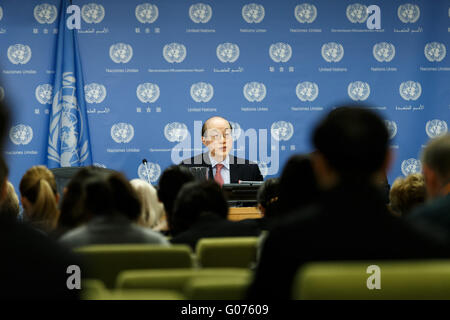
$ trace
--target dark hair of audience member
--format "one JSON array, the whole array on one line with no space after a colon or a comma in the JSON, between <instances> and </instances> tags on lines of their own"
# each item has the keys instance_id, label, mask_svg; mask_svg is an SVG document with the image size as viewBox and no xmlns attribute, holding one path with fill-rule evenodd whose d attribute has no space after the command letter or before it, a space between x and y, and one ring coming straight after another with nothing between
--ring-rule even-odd
<instances>
[{"instance_id":1,"label":"dark hair of audience member","mask_svg":"<svg viewBox=\"0 0 450 320\"><path fill-rule=\"evenodd\" d=\"M353 184L366 184L373 178L373 174L382 168L388 151L388 131L383 121L378 115L366 108L361 106L344 106L331 111L319 124L315 129L313 133L313 143L316 149L322 153L330 167L337 171L340 177L341 182L349 182Z\"/></svg>"},{"instance_id":2,"label":"dark hair of audience member","mask_svg":"<svg viewBox=\"0 0 450 320\"><path fill-rule=\"evenodd\" d=\"M5 186L6 190L5 198L0 202L0 216L2 216L2 219L6 219L10 221L17 221L20 213L20 209L18 197L15 191L14 187L11 182L7 181Z\"/></svg>"},{"instance_id":3,"label":"dark hair of audience member","mask_svg":"<svg viewBox=\"0 0 450 320\"><path fill-rule=\"evenodd\" d=\"M313 170L310 157L307 155L294 155L289 158L282 171L279 182L279 197L278 210L279 215L284 215L292 211L313 203L317 201L320 193Z\"/></svg>"},{"instance_id":4,"label":"dark hair of audience member","mask_svg":"<svg viewBox=\"0 0 450 320\"><path fill-rule=\"evenodd\" d=\"M57 204L59 197L57 190L55 178L52 172L44 166L40 165L38 166L34 166L26 171L20 182L19 189L21 194L23 207L24 207L24 219L45 232L50 232L56 228L59 217L59 212Z\"/></svg>"},{"instance_id":5,"label":"dark hair of audience member","mask_svg":"<svg viewBox=\"0 0 450 320\"><path fill-rule=\"evenodd\" d=\"M184 184L194 181L195 179L193 175L188 168L181 166L177 165L173 165L164 170L159 180L157 193L159 200L163 203L165 211L167 216L167 220L169 220L172 213L175 200L180 190Z\"/></svg>"},{"instance_id":6,"label":"dark hair of audience member","mask_svg":"<svg viewBox=\"0 0 450 320\"><path fill-rule=\"evenodd\" d=\"M58 227L64 230L75 228L85 223L90 219L84 207L85 196L87 196L86 191L86 184L94 178L106 175L107 173L104 169L99 167L90 166L81 169L73 176L65 188L60 208L60 218L58 223Z\"/></svg>"},{"instance_id":7,"label":"dark hair of audience member","mask_svg":"<svg viewBox=\"0 0 450 320\"><path fill-rule=\"evenodd\" d=\"M200 215L205 213L214 214L221 218L226 219L228 215L228 204L220 186L215 182L211 180L201 181L191 182L184 185L179 192L174 205L173 213L168 221L170 230L173 236L185 231L195 222Z\"/></svg>"},{"instance_id":8,"label":"dark hair of audience member","mask_svg":"<svg viewBox=\"0 0 450 320\"><path fill-rule=\"evenodd\" d=\"M259 188L257 194L257 201L259 209L265 218L271 218L277 215L279 200L279 178L270 178L265 181Z\"/></svg>"}]
</instances>

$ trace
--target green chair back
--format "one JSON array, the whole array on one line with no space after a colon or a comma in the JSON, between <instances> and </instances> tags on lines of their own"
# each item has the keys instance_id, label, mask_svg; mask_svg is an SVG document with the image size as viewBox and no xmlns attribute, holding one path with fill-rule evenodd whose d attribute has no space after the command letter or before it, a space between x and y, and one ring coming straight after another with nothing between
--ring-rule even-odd
<instances>
[{"instance_id":1,"label":"green chair back","mask_svg":"<svg viewBox=\"0 0 450 320\"><path fill-rule=\"evenodd\" d=\"M251 277L237 277L231 278L225 277L221 278L205 277L198 277L190 280L187 284L184 291L187 299L192 300L244 300L246 296L251 280Z\"/></svg>"},{"instance_id":2,"label":"green chair back","mask_svg":"<svg viewBox=\"0 0 450 320\"><path fill-rule=\"evenodd\" d=\"M224 238L206 238L202 239L197 243L196 252L199 264L201 267L210 268L251 268L256 263L257 253L257 248L259 241L259 237L228 237Z\"/></svg>"},{"instance_id":3,"label":"green chair back","mask_svg":"<svg viewBox=\"0 0 450 320\"><path fill-rule=\"evenodd\" d=\"M249 269L229 268L211 268L195 269L192 268L188 269L163 269L141 270L129 270L121 272L117 279L116 289L154 289L175 290L183 293L186 286L189 281L196 278L231 279L247 279L251 276L251 272Z\"/></svg>"},{"instance_id":4,"label":"green chair back","mask_svg":"<svg viewBox=\"0 0 450 320\"><path fill-rule=\"evenodd\" d=\"M80 255L83 263L82 278L95 278L103 281L107 288L114 288L117 276L121 271L131 269L175 268L191 268L193 264L191 255L192 251L188 245L181 245L163 246L157 245L135 244L122 244L118 245L95 245L83 247L75 249L75 252Z\"/></svg>"},{"instance_id":5,"label":"green chair back","mask_svg":"<svg viewBox=\"0 0 450 320\"><path fill-rule=\"evenodd\" d=\"M311 263L300 268L294 281L293 294L293 299L320 300L336 299L343 300L368 300L379 299L392 300L417 299L421 300L428 299L450 299L450 260L410 261L405 261L351 262L323 262Z\"/></svg>"}]
</instances>

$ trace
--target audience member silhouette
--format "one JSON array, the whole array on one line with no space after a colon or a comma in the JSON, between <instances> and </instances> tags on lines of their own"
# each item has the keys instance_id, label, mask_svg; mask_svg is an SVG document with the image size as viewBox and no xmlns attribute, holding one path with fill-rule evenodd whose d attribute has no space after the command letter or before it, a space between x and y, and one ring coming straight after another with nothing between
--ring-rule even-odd
<instances>
[{"instance_id":1,"label":"audience member silhouette","mask_svg":"<svg viewBox=\"0 0 450 320\"><path fill-rule=\"evenodd\" d=\"M16 221L19 219L20 209L18 197L15 191L14 187L10 181L7 181L5 186L6 190L5 198L3 200L0 204L0 214L4 220L8 219L12 221Z\"/></svg>"},{"instance_id":2,"label":"audience member silhouette","mask_svg":"<svg viewBox=\"0 0 450 320\"><path fill-rule=\"evenodd\" d=\"M426 258L449 257L450 251L430 235L420 232L405 221L388 212L383 191L378 182L385 173L390 161L388 132L382 119L367 108L349 106L338 108L329 113L318 125L313 132L313 144L316 149L312 155L312 162L319 186L324 192L317 204L303 210L299 213L286 218L282 225L272 229L264 242L261 256L248 297L252 299L286 299L290 298L294 276L299 268L307 262L325 260L361 260Z\"/></svg>"},{"instance_id":3,"label":"audience member silhouette","mask_svg":"<svg viewBox=\"0 0 450 320\"><path fill-rule=\"evenodd\" d=\"M215 182L211 180L186 183L180 190L174 205L173 215L169 225L173 236L170 242L175 243L189 244L194 250L197 242L200 238L215 237L244 236L255 236L259 235L259 230L253 226L227 220L228 212L228 204L220 186Z\"/></svg>"},{"instance_id":4,"label":"audience member silhouette","mask_svg":"<svg viewBox=\"0 0 450 320\"><path fill-rule=\"evenodd\" d=\"M141 206L138 197L128 181L121 173L117 172L102 174L104 173L93 175L84 182L78 209L85 212L90 219L88 223L68 232L61 237L59 241L67 247L74 248L94 244L144 243L163 244L168 244L167 240L160 234L148 228L140 227L136 223L141 214ZM72 185L69 182L67 193ZM81 169L84 170L89 170L93 168Z\"/></svg>"},{"instance_id":5,"label":"audience member silhouette","mask_svg":"<svg viewBox=\"0 0 450 320\"><path fill-rule=\"evenodd\" d=\"M164 209L163 204L159 202L156 189L152 185L145 181L140 179L134 179L129 182L137 194L141 204L141 213L138 219L138 224L144 227L154 228L158 223L164 214Z\"/></svg>"},{"instance_id":6,"label":"audience member silhouette","mask_svg":"<svg viewBox=\"0 0 450 320\"><path fill-rule=\"evenodd\" d=\"M395 179L393 184L390 190L390 203L389 207L393 213L399 216L405 216L409 214L414 208L421 205L425 202L426 196L426 191L425 182L422 173L414 173L416 174L411 174L406 177L399 177Z\"/></svg>"}]
</instances>

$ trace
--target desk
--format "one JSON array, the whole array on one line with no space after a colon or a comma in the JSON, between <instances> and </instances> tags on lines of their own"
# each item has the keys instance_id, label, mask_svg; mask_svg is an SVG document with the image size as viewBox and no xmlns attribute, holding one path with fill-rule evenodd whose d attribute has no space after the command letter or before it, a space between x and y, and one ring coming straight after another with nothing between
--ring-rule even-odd
<instances>
[{"instance_id":1,"label":"desk","mask_svg":"<svg viewBox=\"0 0 450 320\"><path fill-rule=\"evenodd\" d=\"M256 207L231 207L229 211L228 220L237 221L245 219L249 219L260 218L262 217L259 211Z\"/></svg>"}]
</instances>

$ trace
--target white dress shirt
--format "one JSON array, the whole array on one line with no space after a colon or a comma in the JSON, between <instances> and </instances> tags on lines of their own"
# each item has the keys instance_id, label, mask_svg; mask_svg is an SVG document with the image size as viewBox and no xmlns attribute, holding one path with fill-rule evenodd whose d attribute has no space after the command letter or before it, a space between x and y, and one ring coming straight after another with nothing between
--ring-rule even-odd
<instances>
[{"instance_id":1,"label":"white dress shirt","mask_svg":"<svg viewBox=\"0 0 450 320\"><path fill-rule=\"evenodd\" d=\"M216 165L220 163L220 164L224 164L220 172L223 179L224 184L229 184L230 182L230 165L229 156L228 156L221 162L219 162L212 157L210 153L209 155L210 161L212 168L213 173L213 177L210 177L210 179L214 179L216 172Z\"/></svg>"}]
</instances>

